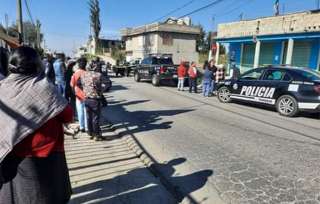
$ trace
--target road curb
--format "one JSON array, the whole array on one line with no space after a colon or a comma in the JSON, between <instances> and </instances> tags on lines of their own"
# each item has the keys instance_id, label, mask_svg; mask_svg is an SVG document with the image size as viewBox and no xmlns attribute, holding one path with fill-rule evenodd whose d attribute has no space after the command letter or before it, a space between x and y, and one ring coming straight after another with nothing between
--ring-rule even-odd
<instances>
[{"instance_id":1,"label":"road curb","mask_svg":"<svg viewBox=\"0 0 320 204\"><path fill-rule=\"evenodd\" d=\"M156 168L155 167L156 164L159 164L147 151L139 141L132 133L129 133L124 136L125 138L126 136L125 141L128 146L130 150L134 152L155 177L159 178L159 179L161 183L174 197L177 201L177 203L179 203L183 201L183 203L198 204L203 202L203 198L198 198L189 194L189 195L184 196L183 192L168 179ZM127 128L118 130L120 129L115 128L114 133L119 136L119 134L120 136L122 131L131 131Z\"/></svg>"}]
</instances>

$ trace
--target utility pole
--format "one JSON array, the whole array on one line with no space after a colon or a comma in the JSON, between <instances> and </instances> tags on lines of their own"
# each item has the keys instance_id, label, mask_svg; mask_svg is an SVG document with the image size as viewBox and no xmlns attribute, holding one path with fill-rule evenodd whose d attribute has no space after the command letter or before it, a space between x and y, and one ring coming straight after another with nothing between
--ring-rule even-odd
<instances>
[{"instance_id":1,"label":"utility pole","mask_svg":"<svg viewBox=\"0 0 320 204\"><path fill-rule=\"evenodd\" d=\"M5 15L5 22L6 30L6 34L9 35L9 28L8 30L9 26L9 18L7 12ZM5 44L5 48L8 48L8 44L6 42Z\"/></svg>"},{"instance_id":2,"label":"utility pole","mask_svg":"<svg viewBox=\"0 0 320 204\"><path fill-rule=\"evenodd\" d=\"M19 43L22 44L23 42L23 38L24 40L23 35L24 37L23 28L23 24L22 9L22 5L21 0L17 0L17 21L19 36Z\"/></svg>"}]
</instances>

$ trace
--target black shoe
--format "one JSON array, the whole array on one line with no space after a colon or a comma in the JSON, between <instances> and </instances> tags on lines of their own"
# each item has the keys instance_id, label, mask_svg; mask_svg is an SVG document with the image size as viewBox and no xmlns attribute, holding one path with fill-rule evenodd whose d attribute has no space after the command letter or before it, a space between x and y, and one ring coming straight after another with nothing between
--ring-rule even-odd
<instances>
[{"instance_id":1,"label":"black shoe","mask_svg":"<svg viewBox=\"0 0 320 204\"><path fill-rule=\"evenodd\" d=\"M80 129L80 132L85 133L86 132L85 129Z\"/></svg>"}]
</instances>

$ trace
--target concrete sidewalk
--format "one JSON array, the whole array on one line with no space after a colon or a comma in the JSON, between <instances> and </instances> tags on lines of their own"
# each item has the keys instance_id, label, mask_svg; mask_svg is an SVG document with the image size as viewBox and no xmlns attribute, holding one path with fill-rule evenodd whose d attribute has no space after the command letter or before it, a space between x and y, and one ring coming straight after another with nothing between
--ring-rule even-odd
<instances>
[{"instance_id":1,"label":"concrete sidewalk","mask_svg":"<svg viewBox=\"0 0 320 204\"><path fill-rule=\"evenodd\" d=\"M76 136L79 138L74 140L70 137L66 136L65 147L70 176L73 189L73 193L70 204L87 203L138 204L144 203L146 204L167 203L165 204L177 203L171 194L162 186L160 182L146 167L135 153L130 150L125 138L119 138L109 133L108 137L113 140L97 142L90 140L86 134L80 133Z\"/></svg>"}]
</instances>

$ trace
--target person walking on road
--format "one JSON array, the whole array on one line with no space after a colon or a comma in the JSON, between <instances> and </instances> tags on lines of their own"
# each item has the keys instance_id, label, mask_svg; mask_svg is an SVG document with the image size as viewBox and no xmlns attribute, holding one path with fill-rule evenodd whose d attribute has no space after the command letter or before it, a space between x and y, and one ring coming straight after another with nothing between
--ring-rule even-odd
<instances>
[{"instance_id":1,"label":"person walking on road","mask_svg":"<svg viewBox=\"0 0 320 204\"><path fill-rule=\"evenodd\" d=\"M178 85L177 87L178 91L184 91L184 84L185 78L187 73L186 62L184 62L182 61L179 66L177 70L178 74Z\"/></svg>"},{"instance_id":2,"label":"person walking on road","mask_svg":"<svg viewBox=\"0 0 320 204\"><path fill-rule=\"evenodd\" d=\"M81 77L81 85L83 86L83 90L85 95L85 104L87 121L88 133L91 137L90 139L94 139L98 141L102 140L102 135L100 126L101 104L102 95L107 83L105 77L100 73L96 63L92 63L88 68L88 70Z\"/></svg>"},{"instance_id":3,"label":"person walking on road","mask_svg":"<svg viewBox=\"0 0 320 204\"><path fill-rule=\"evenodd\" d=\"M203 82L203 95L204 97L208 97L212 94L210 93L213 77L213 73L209 66L209 64L207 60L204 64Z\"/></svg>"},{"instance_id":4,"label":"person walking on road","mask_svg":"<svg viewBox=\"0 0 320 204\"><path fill-rule=\"evenodd\" d=\"M46 79L43 73L43 65L39 56L33 48L27 47L19 47L13 51L9 61L9 76L1 82L0 96L1 94L0 125L1 132L0 139L1 148L0 155L0 203L7 204L11 204L15 203L20 204L24 203L33 204L50 204L55 203L64 204L68 203L71 193L71 188L68 170L64 150L64 141L63 124L72 122L73 118L73 111L66 100L58 93L55 86Z\"/></svg>"},{"instance_id":5,"label":"person walking on road","mask_svg":"<svg viewBox=\"0 0 320 204\"><path fill-rule=\"evenodd\" d=\"M66 69L64 61L65 57L64 54L58 54L57 58L54 63L53 65L54 69L55 77L55 83L58 90L61 95L65 96L65 92L66 84L65 77Z\"/></svg>"},{"instance_id":6,"label":"person walking on road","mask_svg":"<svg viewBox=\"0 0 320 204\"><path fill-rule=\"evenodd\" d=\"M196 83L198 71L197 70L195 62L192 62L190 68L188 69L189 81L189 92L192 93L192 88L195 94L196 92L197 94L197 83Z\"/></svg>"},{"instance_id":7,"label":"person walking on road","mask_svg":"<svg viewBox=\"0 0 320 204\"><path fill-rule=\"evenodd\" d=\"M87 62L86 58L80 58L78 61L78 70L73 74L71 78L70 85L76 97L76 107L77 115L80 127L80 131L83 132L87 131L87 123L85 105L84 103L85 99L85 95L83 91L83 87L80 86L78 82L79 82L80 78L84 75L87 64Z\"/></svg>"}]
</instances>

